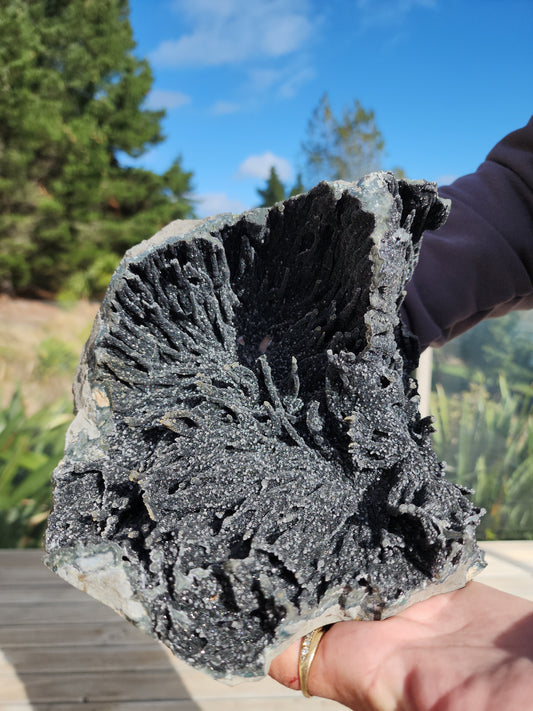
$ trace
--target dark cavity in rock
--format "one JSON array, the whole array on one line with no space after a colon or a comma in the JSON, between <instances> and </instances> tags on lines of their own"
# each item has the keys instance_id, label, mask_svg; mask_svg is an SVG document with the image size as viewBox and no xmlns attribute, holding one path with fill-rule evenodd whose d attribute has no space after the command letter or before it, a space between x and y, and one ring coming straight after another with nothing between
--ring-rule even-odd
<instances>
[{"instance_id":1,"label":"dark cavity in rock","mask_svg":"<svg viewBox=\"0 0 533 711\"><path fill-rule=\"evenodd\" d=\"M47 534L48 566L168 645L177 656L216 677L232 681L263 676L272 658L293 640L321 624L344 619L386 617L416 601L463 585L483 564L474 536L480 513L461 489L447 481L430 445L430 420L419 418L417 386L410 374L417 361L417 347L397 318L405 287L414 267L423 230L438 228L448 213L433 184L395 180L391 174L377 172L356 183L322 183L308 193L269 208L199 221L176 222L128 252L114 275L79 365L75 386L76 418L68 434L65 458L54 472L55 503Z\"/></svg>"}]
</instances>

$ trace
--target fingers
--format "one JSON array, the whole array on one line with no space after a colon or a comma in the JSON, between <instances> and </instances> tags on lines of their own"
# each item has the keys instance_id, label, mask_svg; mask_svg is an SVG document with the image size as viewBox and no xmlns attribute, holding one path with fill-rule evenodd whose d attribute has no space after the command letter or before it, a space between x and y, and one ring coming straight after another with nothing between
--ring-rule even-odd
<instances>
[{"instance_id":1,"label":"fingers","mask_svg":"<svg viewBox=\"0 0 533 711\"><path fill-rule=\"evenodd\" d=\"M493 670L499 665L517 661L522 666L533 657L531 650L531 630L533 626L533 607L531 602L510 596L477 583L469 583L468 587L420 602L391 618L379 621L350 621L335 623L322 637L309 671L307 687L310 694L334 700L359 711L389 711L400 708L430 709L456 691L462 694L475 677L490 688L495 684ZM300 690L298 667L300 646L299 640L271 663L270 676L291 689ZM473 708L469 703L463 707Z\"/></svg>"},{"instance_id":2,"label":"fingers","mask_svg":"<svg viewBox=\"0 0 533 711\"><path fill-rule=\"evenodd\" d=\"M277 681L287 687L292 689L299 690L300 688L298 668L299 653L301 642L300 640L293 644L281 654L272 661L269 671L269 675ZM318 649L315 657L314 664L317 661Z\"/></svg>"},{"instance_id":3,"label":"fingers","mask_svg":"<svg viewBox=\"0 0 533 711\"><path fill-rule=\"evenodd\" d=\"M336 623L327 631L320 642L310 669L308 679L308 690L311 695L335 700L353 709L373 711L397 708L404 681L402 667L393 666L391 670L391 688L386 688L381 681L384 660L390 658L398 644L403 642L401 630L395 633L395 623L386 619L380 623L351 621ZM292 689L300 690L298 667L300 644L299 640L273 660L269 673L275 680Z\"/></svg>"},{"instance_id":4,"label":"fingers","mask_svg":"<svg viewBox=\"0 0 533 711\"><path fill-rule=\"evenodd\" d=\"M342 622L334 625L325 633L319 644L309 672L307 687L310 694L339 701L344 696L340 687L345 666L350 670L350 661L346 656L342 657L347 644L351 646L353 635L349 634L347 628L360 623ZM300 640L293 644L280 655L273 660L269 672L270 676L288 688L300 690L299 669L299 658L301 642Z\"/></svg>"}]
</instances>

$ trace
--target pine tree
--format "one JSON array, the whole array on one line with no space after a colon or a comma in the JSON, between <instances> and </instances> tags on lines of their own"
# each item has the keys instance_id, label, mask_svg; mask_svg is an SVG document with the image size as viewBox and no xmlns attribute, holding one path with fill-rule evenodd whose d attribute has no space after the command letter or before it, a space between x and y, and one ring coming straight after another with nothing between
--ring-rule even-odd
<instances>
[{"instance_id":1,"label":"pine tree","mask_svg":"<svg viewBox=\"0 0 533 711\"><path fill-rule=\"evenodd\" d=\"M303 183L301 173L298 173L296 181L293 187L290 192L289 197L292 197L300 194L306 191L306 189Z\"/></svg>"},{"instance_id":2,"label":"pine tree","mask_svg":"<svg viewBox=\"0 0 533 711\"><path fill-rule=\"evenodd\" d=\"M321 180L356 180L366 173L380 168L383 159L384 145L383 137L376 124L374 111L365 109L357 99L351 108L344 108L340 119L334 115L327 92L321 98L308 124L306 138L301 147L305 160L306 172L311 183L315 183Z\"/></svg>"},{"instance_id":3,"label":"pine tree","mask_svg":"<svg viewBox=\"0 0 533 711\"><path fill-rule=\"evenodd\" d=\"M269 178L267 179L265 187L262 189L256 189L262 201L260 207L269 207L280 201L285 200L285 188L283 184L280 180L276 170L273 165L270 170Z\"/></svg>"},{"instance_id":4,"label":"pine tree","mask_svg":"<svg viewBox=\"0 0 533 711\"><path fill-rule=\"evenodd\" d=\"M153 83L148 61L135 57L127 0L0 0L0 289L33 294L58 292L67 282L93 266L96 260L116 264L125 248L151 234L170 218L192 216L192 207L188 197L192 174L182 172L180 159L163 176L119 165L120 151L135 158L163 139L160 126L164 112L145 109L142 104Z\"/></svg>"}]
</instances>

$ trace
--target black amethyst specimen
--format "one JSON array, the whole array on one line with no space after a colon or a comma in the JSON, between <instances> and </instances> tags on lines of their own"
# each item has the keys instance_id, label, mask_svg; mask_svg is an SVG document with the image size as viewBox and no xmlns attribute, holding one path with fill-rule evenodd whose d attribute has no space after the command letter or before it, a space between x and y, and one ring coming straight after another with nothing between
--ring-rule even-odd
<instances>
[{"instance_id":1,"label":"black amethyst specimen","mask_svg":"<svg viewBox=\"0 0 533 711\"><path fill-rule=\"evenodd\" d=\"M274 207L199 221L173 223L127 253L111 282L79 364L75 385L76 417L68 434L65 457L54 472L55 503L47 534L47 564L60 575L108 605L170 647L177 656L216 677L233 680L263 676L272 658L295 638L324 623L351 618L375 619L389 616L415 601L462 586L483 564L474 536L480 513L459 488L446 480L430 444L431 423L419 416L416 384L410 374L417 361L416 345L399 323L398 310L415 263L423 230L437 228L446 218L448 206L438 198L435 184L395 180L391 173L374 173L356 183L328 182Z\"/></svg>"}]
</instances>

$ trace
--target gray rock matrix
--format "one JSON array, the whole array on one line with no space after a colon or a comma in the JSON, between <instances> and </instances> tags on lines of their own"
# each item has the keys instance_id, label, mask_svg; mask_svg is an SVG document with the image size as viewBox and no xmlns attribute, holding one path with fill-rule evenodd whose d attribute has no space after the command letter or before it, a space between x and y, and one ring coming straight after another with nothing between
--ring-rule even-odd
<instances>
[{"instance_id":1,"label":"gray rock matrix","mask_svg":"<svg viewBox=\"0 0 533 711\"><path fill-rule=\"evenodd\" d=\"M113 277L81 359L74 384L76 416L68 434L65 457L54 472L54 506L46 536L47 564L64 578L110 606L167 645L180 658L218 678L231 682L264 676L272 658L294 640L321 624L346 619L380 619L438 592L461 587L484 564L474 538L480 515L463 490L446 480L430 444L431 421L419 417L417 386L410 374L417 361L416 343L401 327L397 313L416 261L423 229L436 229L446 218L448 205L437 197L436 185L422 181L397 181L391 173L373 173L356 183L322 182L310 192L271 207L197 221L175 222L128 252Z\"/></svg>"}]
</instances>

